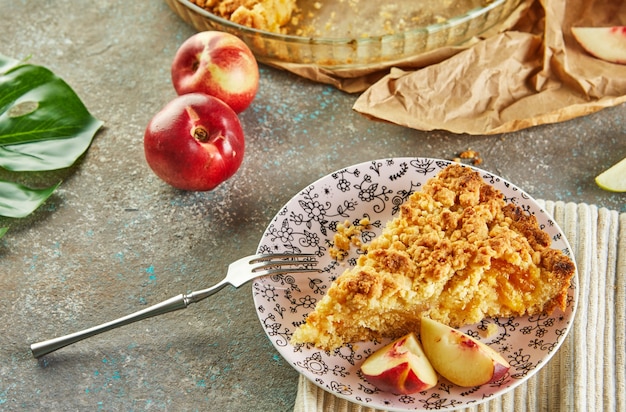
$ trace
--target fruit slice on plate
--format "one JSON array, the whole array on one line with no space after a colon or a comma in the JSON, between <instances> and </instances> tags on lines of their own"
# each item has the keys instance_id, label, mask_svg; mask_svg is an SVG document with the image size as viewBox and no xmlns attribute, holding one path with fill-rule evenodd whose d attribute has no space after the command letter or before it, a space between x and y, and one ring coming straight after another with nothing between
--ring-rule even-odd
<instances>
[{"instance_id":1,"label":"fruit slice on plate","mask_svg":"<svg viewBox=\"0 0 626 412\"><path fill-rule=\"evenodd\" d=\"M619 162L597 176L595 180L598 186L606 190L616 192L626 192L626 158L625 158Z\"/></svg>"},{"instance_id":2,"label":"fruit slice on plate","mask_svg":"<svg viewBox=\"0 0 626 412\"><path fill-rule=\"evenodd\" d=\"M442 376L454 384L465 387L473 387L497 381L503 377L508 372L510 365L502 356L489 346L457 330L439 322L424 317L421 321L420 333L422 345L425 353L435 370Z\"/></svg>"},{"instance_id":3,"label":"fruit slice on plate","mask_svg":"<svg viewBox=\"0 0 626 412\"><path fill-rule=\"evenodd\" d=\"M612 63L626 64L626 26L615 26L613 27L572 27L572 33L581 46L589 53L593 56Z\"/></svg>"},{"instance_id":4,"label":"fruit slice on plate","mask_svg":"<svg viewBox=\"0 0 626 412\"><path fill-rule=\"evenodd\" d=\"M414 333L410 333L396 340L375 352L365 360L361 367L361 371L366 379L380 390L397 394L410 394L433 388L437 383L438 377L423 351L421 346Z\"/></svg>"}]
</instances>

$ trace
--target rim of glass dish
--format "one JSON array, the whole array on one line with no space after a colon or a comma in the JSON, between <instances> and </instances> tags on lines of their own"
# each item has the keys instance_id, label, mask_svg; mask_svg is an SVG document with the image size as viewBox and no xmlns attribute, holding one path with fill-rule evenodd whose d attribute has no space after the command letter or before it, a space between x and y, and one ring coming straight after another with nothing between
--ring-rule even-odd
<instances>
[{"instance_id":1,"label":"rim of glass dish","mask_svg":"<svg viewBox=\"0 0 626 412\"><path fill-rule=\"evenodd\" d=\"M329 38L319 37L304 37L293 35L276 33L252 28L235 23L211 13L193 3L188 0L175 0L191 10L226 27L251 35L261 35L270 39L303 44L315 44L338 45L355 44L374 43L396 39L401 39L408 34L417 33L434 33L451 28L478 17L491 11L511 0L496 0L483 7L479 7L472 9L461 15L448 18L445 23L437 23L417 28L412 29L396 34L386 34L362 38L348 37ZM487 30L489 26L482 29Z\"/></svg>"}]
</instances>

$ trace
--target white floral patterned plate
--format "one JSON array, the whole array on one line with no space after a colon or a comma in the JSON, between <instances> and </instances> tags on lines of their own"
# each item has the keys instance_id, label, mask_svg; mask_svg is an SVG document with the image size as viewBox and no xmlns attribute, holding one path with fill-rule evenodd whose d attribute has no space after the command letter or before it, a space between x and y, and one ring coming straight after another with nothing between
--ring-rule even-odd
<instances>
[{"instance_id":1,"label":"white floral patterned plate","mask_svg":"<svg viewBox=\"0 0 626 412\"><path fill-rule=\"evenodd\" d=\"M521 384L548 362L565 338L573 321L576 305L577 276L572 280L565 312L558 310L550 315L485 320L462 330L496 348L512 364L509 374L496 383L473 388L461 388L440 378L438 385L430 390L410 395L395 395L378 390L359 375L359 367L369 354L388 342L361 342L339 348L331 353L314 348L289 344L293 332L346 267L354 264L357 256L355 249L344 263L335 262L328 254L338 224L348 221L357 223L366 216L372 224L371 230L361 233L363 243L379 234L385 223L397 214L399 207L412 192L419 190L426 181L448 165L449 161L425 158L391 158L363 163L339 170L314 182L294 196L277 214L267 228L258 248L258 252L308 252L317 254L324 272L319 275L300 275L257 278L251 287L258 316L267 335L280 354L298 371L321 388L337 396L367 407L396 411L431 410L448 410L471 406L494 398ZM572 251L561 229L529 195L500 177L474 167L487 182L503 192L506 201L518 205L526 212L535 215L540 225L552 238L552 246L571 256ZM486 339L481 337L490 323L497 326L497 332Z\"/></svg>"}]
</instances>

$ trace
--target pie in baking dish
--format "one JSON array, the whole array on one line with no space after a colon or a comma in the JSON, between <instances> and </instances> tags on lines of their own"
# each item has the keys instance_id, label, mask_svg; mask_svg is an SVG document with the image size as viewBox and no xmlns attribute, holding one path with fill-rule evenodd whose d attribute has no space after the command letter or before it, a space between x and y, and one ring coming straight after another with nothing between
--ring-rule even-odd
<instances>
[{"instance_id":1,"label":"pie in baking dish","mask_svg":"<svg viewBox=\"0 0 626 412\"><path fill-rule=\"evenodd\" d=\"M277 33L284 33L284 27L290 20L293 14L296 10L296 0L191 0L191 2L215 15L241 25L261 30Z\"/></svg>"},{"instance_id":2,"label":"pie in baking dish","mask_svg":"<svg viewBox=\"0 0 626 412\"><path fill-rule=\"evenodd\" d=\"M428 181L421 191L413 193L401 207L399 215L389 221L380 235L364 246L367 252L359 257L356 266L349 268L332 283L328 291L292 336L292 344L312 344L325 350L332 350L347 343L398 337L419 329L420 317L426 316L454 327L477 323L487 317L504 317L551 313L555 308L565 309L568 289L575 272L575 263L560 250L552 249L550 236L540 228L535 217L504 201L502 193L484 181L478 172L459 164L452 164Z\"/></svg>"}]
</instances>

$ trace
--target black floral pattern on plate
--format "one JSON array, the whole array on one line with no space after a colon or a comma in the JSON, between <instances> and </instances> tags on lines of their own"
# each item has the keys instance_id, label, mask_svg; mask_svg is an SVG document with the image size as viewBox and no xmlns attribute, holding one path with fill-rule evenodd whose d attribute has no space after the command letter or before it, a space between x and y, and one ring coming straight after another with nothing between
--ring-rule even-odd
<instances>
[{"instance_id":1,"label":"black floral pattern on plate","mask_svg":"<svg viewBox=\"0 0 626 412\"><path fill-rule=\"evenodd\" d=\"M474 388L461 388L442 379L434 389L411 395L394 395L377 390L360 375L359 366L366 357L386 342L358 342L327 352L305 345L292 345L289 341L295 329L302 324L335 279L350 265L354 265L358 256L356 249L341 263L330 258L328 252L338 225L346 221L356 223L366 216L371 223L371 229L363 232L361 241L368 242L380 232L387 221L398 213L400 205L429 179L452 162L444 160L425 158L392 158L366 162L336 171L309 185L293 197L277 214L268 226L258 247L259 252L315 253L324 271L319 275L265 277L254 280L252 290L258 316L267 336L278 351L293 367L317 385L337 396L365 406L397 411L420 410L448 410L482 403L516 387L538 371L556 351L568 332L576 307L576 277L572 283L565 312L556 311L550 316L542 315L520 318L488 319L470 327L463 328L464 332L495 347L512 364L509 373L498 382ZM514 185L491 173L471 167L479 172L484 180L501 191L506 201L521 207L524 212L535 215L542 229L549 233L554 247L571 256L571 249L563 233L549 215L527 194ZM482 338L490 323L497 327L497 332L486 339Z\"/></svg>"}]
</instances>

